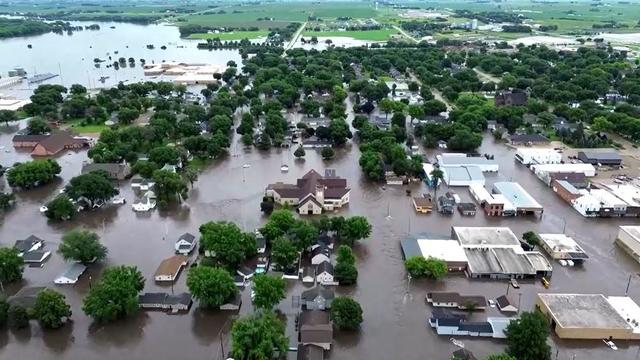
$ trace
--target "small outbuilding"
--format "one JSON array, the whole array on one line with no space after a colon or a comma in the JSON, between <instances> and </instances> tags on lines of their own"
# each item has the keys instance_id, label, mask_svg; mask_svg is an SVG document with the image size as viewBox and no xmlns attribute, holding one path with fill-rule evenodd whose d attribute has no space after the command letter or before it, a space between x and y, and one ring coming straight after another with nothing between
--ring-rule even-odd
<instances>
[{"instance_id":1,"label":"small outbuilding","mask_svg":"<svg viewBox=\"0 0 640 360\"><path fill-rule=\"evenodd\" d=\"M188 262L188 257L181 255L176 255L162 261L156 271L154 275L154 280L157 282L174 282L177 278L180 272L183 267L187 266Z\"/></svg>"}]
</instances>

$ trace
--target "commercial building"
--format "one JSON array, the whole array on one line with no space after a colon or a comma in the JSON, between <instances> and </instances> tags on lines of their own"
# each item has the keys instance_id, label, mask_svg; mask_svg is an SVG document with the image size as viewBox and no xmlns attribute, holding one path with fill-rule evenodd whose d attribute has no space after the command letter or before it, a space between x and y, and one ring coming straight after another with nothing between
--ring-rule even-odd
<instances>
[{"instance_id":1,"label":"commercial building","mask_svg":"<svg viewBox=\"0 0 640 360\"><path fill-rule=\"evenodd\" d=\"M531 165L531 169L538 178L546 184L550 185L553 178L557 178L559 173L566 174L575 173L582 174L586 177L592 177L596 175L596 170L594 166L590 164L583 164L579 163L575 164L568 164L545 164Z\"/></svg>"},{"instance_id":2,"label":"commercial building","mask_svg":"<svg viewBox=\"0 0 640 360\"><path fill-rule=\"evenodd\" d=\"M0 99L0 110L3 110L16 111L31 103L31 99L22 99L24 100L16 99Z\"/></svg>"},{"instance_id":3,"label":"commercial building","mask_svg":"<svg viewBox=\"0 0 640 360\"><path fill-rule=\"evenodd\" d=\"M618 234L615 243L617 244L635 260L640 263L640 226L620 226Z\"/></svg>"},{"instance_id":4,"label":"commercial building","mask_svg":"<svg viewBox=\"0 0 640 360\"><path fill-rule=\"evenodd\" d=\"M578 264L584 262L588 257L588 256L580 245L573 239L563 234L538 234L540 241L540 245L554 260L570 260Z\"/></svg>"},{"instance_id":5,"label":"commercial building","mask_svg":"<svg viewBox=\"0 0 640 360\"><path fill-rule=\"evenodd\" d=\"M435 329L438 335L455 336L487 337L494 338L506 338L504 331L510 322L517 318L506 318L490 317L483 321L467 321L465 316L451 315L446 312L434 311L432 315L428 318L429 325Z\"/></svg>"},{"instance_id":6,"label":"commercial building","mask_svg":"<svg viewBox=\"0 0 640 360\"><path fill-rule=\"evenodd\" d=\"M542 164L559 164L562 160L562 154L557 151L553 149L531 148L517 148L515 155L515 159L521 163L525 165Z\"/></svg>"},{"instance_id":7,"label":"commercial building","mask_svg":"<svg viewBox=\"0 0 640 360\"><path fill-rule=\"evenodd\" d=\"M489 278L493 279L516 278L530 278L549 277L552 273L552 267L545 257L537 251L524 251L517 237L508 227L454 227L452 229L452 238L456 239L464 251L467 258L467 276L474 278Z\"/></svg>"},{"instance_id":8,"label":"commercial building","mask_svg":"<svg viewBox=\"0 0 640 360\"><path fill-rule=\"evenodd\" d=\"M631 299L627 297L617 297L613 296L607 297L601 294L557 294L543 293L537 295L536 306L549 320L552 328L559 338L568 339L624 339L628 340L640 339L640 307Z\"/></svg>"},{"instance_id":9,"label":"commercial building","mask_svg":"<svg viewBox=\"0 0 640 360\"><path fill-rule=\"evenodd\" d=\"M537 213L538 214L542 214L543 208L521 185L515 182L496 182L493 186L493 192L502 195L515 207L516 215L524 215Z\"/></svg>"},{"instance_id":10,"label":"commercial building","mask_svg":"<svg viewBox=\"0 0 640 360\"><path fill-rule=\"evenodd\" d=\"M405 258L409 258L415 256L422 256L426 258L432 257L445 261L450 272L458 272L465 271L467 267L467 259L464 250L456 240L430 239L403 239L401 242L402 251Z\"/></svg>"},{"instance_id":11,"label":"commercial building","mask_svg":"<svg viewBox=\"0 0 640 360\"><path fill-rule=\"evenodd\" d=\"M510 216L515 215L515 209L511 203L503 196L499 194L492 194L487 191L485 187L479 184L471 184L469 187L470 194L485 212L489 216Z\"/></svg>"},{"instance_id":12,"label":"commercial building","mask_svg":"<svg viewBox=\"0 0 640 360\"><path fill-rule=\"evenodd\" d=\"M438 163L441 167L469 167L474 166L479 168L483 172L498 172L499 168L497 161L481 156L469 156L463 153L444 153L436 156Z\"/></svg>"},{"instance_id":13,"label":"commercial building","mask_svg":"<svg viewBox=\"0 0 640 360\"><path fill-rule=\"evenodd\" d=\"M441 166L440 168L443 172L443 178L446 184L451 187L456 186L469 186L473 184L484 185L485 183L485 178L480 167L476 166Z\"/></svg>"},{"instance_id":14,"label":"commercial building","mask_svg":"<svg viewBox=\"0 0 640 360\"><path fill-rule=\"evenodd\" d=\"M477 310L482 310L486 309L487 302L485 296L471 296L461 295L456 292L429 292L426 296L426 301L434 307L456 308L462 310L466 310L470 309Z\"/></svg>"},{"instance_id":15,"label":"commercial building","mask_svg":"<svg viewBox=\"0 0 640 360\"><path fill-rule=\"evenodd\" d=\"M603 166L620 167L622 164L622 157L613 149L605 151L579 151L577 157L581 162L599 166Z\"/></svg>"}]
</instances>

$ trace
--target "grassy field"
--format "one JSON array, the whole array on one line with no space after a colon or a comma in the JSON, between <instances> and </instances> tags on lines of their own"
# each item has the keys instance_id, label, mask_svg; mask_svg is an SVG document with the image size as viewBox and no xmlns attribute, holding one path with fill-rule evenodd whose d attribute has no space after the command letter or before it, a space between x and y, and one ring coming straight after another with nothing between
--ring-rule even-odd
<instances>
[{"instance_id":1,"label":"grassy field","mask_svg":"<svg viewBox=\"0 0 640 360\"><path fill-rule=\"evenodd\" d=\"M303 35L305 37L317 36L318 37L348 37L353 38L358 40L381 41L385 41L391 38L392 35L401 35L394 29L380 29L382 30L360 31L338 31L304 32Z\"/></svg>"},{"instance_id":2,"label":"grassy field","mask_svg":"<svg viewBox=\"0 0 640 360\"><path fill-rule=\"evenodd\" d=\"M329 19L334 19L341 16L349 16L353 18L365 18L376 17L377 13L370 3L344 3L338 2L322 3L300 2L292 2L290 3L276 3L270 4L225 6L218 9L208 10L195 15L186 15L181 18L181 24L195 24L203 26L236 27L256 27L263 29L285 26L289 23L307 21L310 16L314 16Z\"/></svg>"},{"instance_id":3,"label":"grassy field","mask_svg":"<svg viewBox=\"0 0 640 360\"><path fill-rule=\"evenodd\" d=\"M73 122L67 127L77 133L82 134L86 134L93 133L98 134L107 129L109 127L103 124L99 125L86 125L82 126L81 124L82 120L78 120Z\"/></svg>"},{"instance_id":4,"label":"grassy field","mask_svg":"<svg viewBox=\"0 0 640 360\"><path fill-rule=\"evenodd\" d=\"M266 37L268 35L268 31L238 31L240 32L220 33L200 33L192 34L187 38L194 39L211 39L218 38L223 41L228 40L254 39L262 37Z\"/></svg>"}]
</instances>

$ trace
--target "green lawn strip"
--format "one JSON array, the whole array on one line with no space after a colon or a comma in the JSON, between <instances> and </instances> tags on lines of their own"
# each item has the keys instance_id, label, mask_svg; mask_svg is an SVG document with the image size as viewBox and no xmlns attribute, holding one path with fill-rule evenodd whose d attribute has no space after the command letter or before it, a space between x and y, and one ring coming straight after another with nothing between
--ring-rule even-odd
<instances>
[{"instance_id":1,"label":"green lawn strip","mask_svg":"<svg viewBox=\"0 0 640 360\"><path fill-rule=\"evenodd\" d=\"M192 34L187 38L194 39L204 39L202 40L218 38L223 41L228 40L254 39L262 37L266 37L268 35L268 31L239 31L237 32L215 33L198 33Z\"/></svg>"},{"instance_id":2,"label":"green lawn strip","mask_svg":"<svg viewBox=\"0 0 640 360\"><path fill-rule=\"evenodd\" d=\"M380 41L384 41L389 40L391 36L396 34L401 35L394 29L384 29L380 30L360 31L323 31L317 32L313 31L309 32L304 32L303 37L310 37L314 36L319 37L348 37L359 40Z\"/></svg>"}]
</instances>

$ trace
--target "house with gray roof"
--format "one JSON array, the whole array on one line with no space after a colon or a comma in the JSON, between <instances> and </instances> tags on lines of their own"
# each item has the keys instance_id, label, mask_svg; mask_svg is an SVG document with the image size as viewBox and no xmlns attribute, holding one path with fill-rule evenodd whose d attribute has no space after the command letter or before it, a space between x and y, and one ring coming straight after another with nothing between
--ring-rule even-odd
<instances>
[{"instance_id":1,"label":"house with gray roof","mask_svg":"<svg viewBox=\"0 0 640 360\"><path fill-rule=\"evenodd\" d=\"M127 178L131 175L131 168L128 163L124 162L120 163L90 163L84 162L82 168L81 173L85 174L89 173L93 171L103 171L108 174L110 179L117 180L123 180Z\"/></svg>"},{"instance_id":2,"label":"house with gray roof","mask_svg":"<svg viewBox=\"0 0 640 360\"><path fill-rule=\"evenodd\" d=\"M299 343L303 345L316 345L326 350L330 350L333 339L333 327L331 323L329 312L314 310L301 312L299 316Z\"/></svg>"},{"instance_id":3,"label":"house with gray roof","mask_svg":"<svg viewBox=\"0 0 640 360\"><path fill-rule=\"evenodd\" d=\"M315 287L305 291L301 295L302 305L305 309L310 310L326 310L331 308L331 304L335 296L334 291L324 286L319 285Z\"/></svg>"},{"instance_id":4,"label":"house with gray roof","mask_svg":"<svg viewBox=\"0 0 640 360\"><path fill-rule=\"evenodd\" d=\"M71 263L53 282L58 285L69 284L75 284L86 269L86 266L80 263Z\"/></svg>"}]
</instances>

